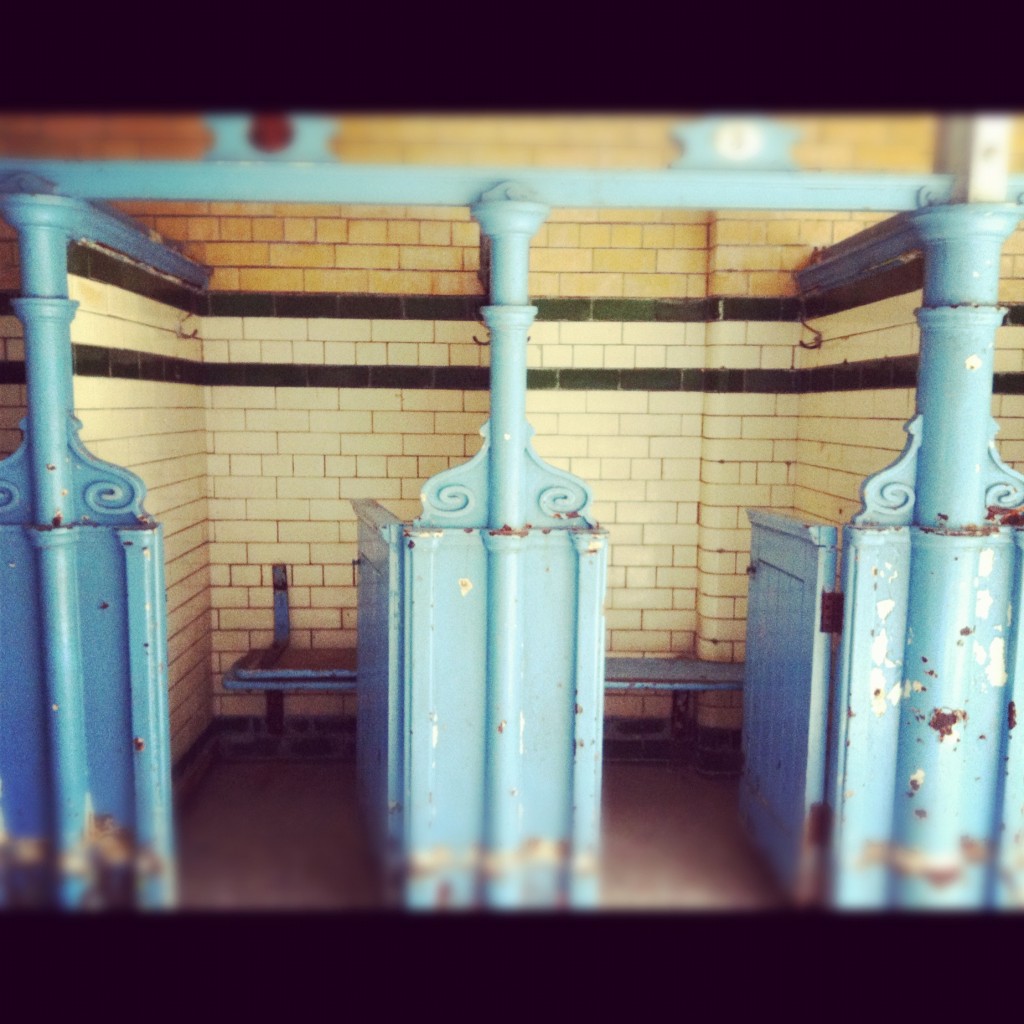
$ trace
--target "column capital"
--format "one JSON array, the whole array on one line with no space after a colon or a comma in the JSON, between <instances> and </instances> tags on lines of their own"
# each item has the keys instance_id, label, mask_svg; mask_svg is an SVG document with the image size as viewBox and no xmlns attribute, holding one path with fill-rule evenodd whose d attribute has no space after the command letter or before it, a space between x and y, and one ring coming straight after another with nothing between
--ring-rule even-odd
<instances>
[{"instance_id":1,"label":"column capital","mask_svg":"<svg viewBox=\"0 0 1024 1024\"><path fill-rule=\"evenodd\" d=\"M964 240L978 240L984 238L999 239L1001 243L1013 232L1024 217L1024 206L1006 203L954 203L926 207L907 215L918 237L924 244Z\"/></svg>"},{"instance_id":2,"label":"column capital","mask_svg":"<svg viewBox=\"0 0 1024 1024\"><path fill-rule=\"evenodd\" d=\"M1004 243L1024 215L1024 208L1012 204L980 203L958 203L925 208L910 215L908 219L924 251L924 305L928 307L957 306L994 306L997 302L1001 252Z\"/></svg>"},{"instance_id":3,"label":"column capital","mask_svg":"<svg viewBox=\"0 0 1024 1024\"><path fill-rule=\"evenodd\" d=\"M31 194L0 195L0 210L5 218L19 233L27 228L44 228L55 229L70 234L80 217L81 201L64 196Z\"/></svg>"},{"instance_id":4,"label":"column capital","mask_svg":"<svg viewBox=\"0 0 1024 1024\"><path fill-rule=\"evenodd\" d=\"M531 189L513 182L505 182L486 192L470 208L472 216L479 222L484 233L492 238L507 235L525 235L530 238L535 234L550 212L549 207L538 201L535 194Z\"/></svg>"}]
</instances>

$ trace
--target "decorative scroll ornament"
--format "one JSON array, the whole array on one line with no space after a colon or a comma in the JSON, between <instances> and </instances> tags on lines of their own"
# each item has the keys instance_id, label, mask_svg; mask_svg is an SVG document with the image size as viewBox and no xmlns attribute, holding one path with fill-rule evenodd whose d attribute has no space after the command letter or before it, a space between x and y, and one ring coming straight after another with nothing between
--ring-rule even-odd
<instances>
[{"instance_id":1,"label":"decorative scroll ornament","mask_svg":"<svg viewBox=\"0 0 1024 1024\"><path fill-rule=\"evenodd\" d=\"M994 419L990 419L989 461L983 471L983 480L985 487L985 503L991 513L993 509L1019 509L1024 503L1024 476L1014 470L1002 461L996 449L995 437L999 430L999 425Z\"/></svg>"},{"instance_id":2,"label":"decorative scroll ornament","mask_svg":"<svg viewBox=\"0 0 1024 1024\"><path fill-rule=\"evenodd\" d=\"M917 458L921 442L920 436L922 417L918 414L903 427L909 437L903 451L896 461L886 468L865 480L861 486L862 510L851 519L855 525L910 525L914 506Z\"/></svg>"},{"instance_id":3,"label":"decorative scroll ornament","mask_svg":"<svg viewBox=\"0 0 1024 1024\"><path fill-rule=\"evenodd\" d=\"M76 486L77 507L81 521L120 525L136 522L153 523L142 505L145 494L145 486L141 479L128 470L98 459L85 448L79 437L83 423L71 415L68 444L72 454L72 477Z\"/></svg>"},{"instance_id":4,"label":"decorative scroll ornament","mask_svg":"<svg viewBox=\"0 0 1024 1024\"><path fill-rule=\"evenodd\" d=\"M27 421L23 418L19 424L22 434L22 441L14 453L0 463L0 524L28 523L31 519L31 511L27 498L30 491L30 480L27 459Z\"/></svg>"},{"instance_id":5,"label":"decorative scroll ornament","mask_svg":"<svg viewBox=\"0 0 1024 1024\"><path fill-rule=\"evenodd\" d=\"M75 494L74 506L79 522L103 525L118 525L155 524L142 505L145 494L145 484L134 473L101 460L90 453L79 438L83 423L74 416L69 416L68 443L71 473ZM24 438L17 450L8 458L0 462L0 525L38 525L31 498L32 484L28 453L28 422L24 419L19 423ZM71 525L71 521L64 520L63 525Z\"/></svg>"},{"instance_id":6,"label":"decorative scroll ornament","mask_svg":"<svg viewBox=\"0 0 1024 1024\"><path fill-rule=\"evenodd\" d=\"M490 456L490 420L479 429L485 444L468 463L440 472L428 481L421 495L424 511L416 521L416 526L482 528L488 525L488 476ZM580 478L549 465L540 458L532 447L533 428L526 424L527 441L521 456L523 463L521 475L526 523L536 527L576 526L591 528L597 525L590 520L589 509L592 498L590 489Z\"/></svg>"}]
</instances>

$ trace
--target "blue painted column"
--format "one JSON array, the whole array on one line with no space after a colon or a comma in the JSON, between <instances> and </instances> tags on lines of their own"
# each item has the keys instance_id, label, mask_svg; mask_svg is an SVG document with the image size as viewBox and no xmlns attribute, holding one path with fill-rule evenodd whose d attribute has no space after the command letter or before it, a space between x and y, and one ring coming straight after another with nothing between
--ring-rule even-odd
<instances>
[{"instance_id":1,"label":"blue painted column","mask_svg":"<svg viewBox=\"0 0 1024 1024\"><path fill-rule=\"evenodd\" d=\"M92 826L87 761L76 556L77 532L72 526L77 517L68 434L73 407L70 326L78 304L67 298L67 234L59 223L63 212L22 197L8 201L5 213L19 235L23 297L11 302L25 333L29 472L35 525L29 533L38 550L43 634L40 641L47 691L49 733L58 900L62 907L81 907L90 884L89 833Z\"/></svg>"},{"instance_id":2,"label":"blue painted column","mask_svg":"<svg viewBox=\"0 0 1024 1024\"><path fill-rule=\"evenodd\" d=\"M488 554L486 766L485 780L486 903L496 908L521 906L523 889L522 844L524 629L521 568L527 533L523 451L529 439L526 417L526 335L538 311L528 303L529 243L548 213L548 207L531 200L513 186L502 186L484 195L470 210L492 242L491 304L481 310L490 331L491 367L490 456L488 468L488 529L483 538Z\"/></svg>"},{"instance_id":3,"label":"blue painted column","mask_svg":"<svg viewBox=\"0 0 1024 1024\"><path fill-rule=\"evenodd\" d=\"M911 218L925 251L924 305L917 313L921 334L916 418L912 433L918 436L911 542L910 579L902 686L880 696L899 711L892 840L888 853L891 906L980 908L987 905L998 835L1001 738L1005 730L1014 548L1008 530L991 521L990 506L1004 507L1007 496L1020 490L1014 474L999 461L992 442L996 428L991 416L994 338L1005 312L997 306L1000 249L1021 218L1020 209L996 204L961 204L924 209Z\"/></svg>"}]
</instances>

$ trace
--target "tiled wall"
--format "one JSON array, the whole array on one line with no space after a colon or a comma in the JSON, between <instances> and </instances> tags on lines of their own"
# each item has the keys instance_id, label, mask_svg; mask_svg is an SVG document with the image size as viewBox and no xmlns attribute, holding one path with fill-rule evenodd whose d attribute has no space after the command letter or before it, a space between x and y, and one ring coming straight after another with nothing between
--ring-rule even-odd
<instances>
[{"instance_id":1,"label":"tiled wall","mask_svg":"<svg viewBox=\"0 0 1024 1024\"><path fill-rule=\"evenodd\" d=\"M76 375L73 382L76 412L83 423L81 438L93 455L137 472L146 485L145 509L163 524L168 617L168 642L172 755L176 759L188 749L211 720L210 669L210 572L208 563L207 440L203 389L197 385ZM125 351L171 355L186 359L201 359L201 340L186 336L197 329L180 311L112 286L73 276L69 278L69 296L80 303L71 330L73 343ZM10 454L21 440L15 421L24 414L24 385L0 385L0 454ZM7 359L23 359L22 328L16 317L0 319Z\"/></svg>"},{"instance_id":2,"label":"tiled wall","mask_svg":"<svg viewBox=\"0 0 1024 1024\"><path fill-rule=\"evenodd\" d=\"M784 389L718 392L613 389L585 372L676 369L787 371L915 353L914 294L810 322L826 339L819 350L800 348L812 332L798 323L758 321L658 322L653 304L646 319L575 321L557 308L558 299L643 300L794 296L794 274L814 253L881 219L877 214L554 210L531 247L530 294L552 302L531 331L530 368L584 373L572 388L529 391L528 410L540 454L592 484L595 514L612 535L607 621L609 653L685 654L723 662L743 659L749 534L744 506L785 508L838 524L857 510L859 481L888 463L901 448L914 397L909 387L794 395ZM114 287L75 278L73 296L83 303L72 332L77 342L228 364L264 364L261 384L216 386L77 376L76 399L92 450L141 474L151 489L146 507L166 524L176 756L185 750L212 714L261 713L263 699L223 693L219 677L236 656L271 637L270 564L284 560L291 568L293 644L314 647L351 645L355 635L355 523L350 498L376 497L405 519L417 515L422 481L475 453L488 404L485 390L389 386L337 388L274 386L272 373L290 366L487 367L483 325L459 320L185 315ZM233 203L125 203L122 207L213 269L213 292L483 297L478 228L465 209ZM337 150L344 160L567 166L665 167L677 154L667 135L676 118L393 118L348 118ZM931 167L934 117L791 118L807 135L796 151L802 167L922 171ZM205 143L197 119L107 121L86 131L74 118L64 122L64 154L199 156ZM56 152L41 119L0 118L0 152ZM1024 458L1024 398L997 396L1004 458ZM1018 231L1004 248L1002 299L1024 302L1024 231ZM0 455L16 446L23 387L0 383ZM1023 328L1003 328L996 369L1024 370ZM0 289L17 288L14 234L0 224ZM704 724L736 725L736 699L702 697ZM612 713L663 714L665 698L610 698ZM350 709L347 698L289 697L289 713ZM7 359L20 357L18 321L4 317L0 329ZM1016 124L1015 161L1024 153L1024 119Z\"/></svg>"}]
</instances>

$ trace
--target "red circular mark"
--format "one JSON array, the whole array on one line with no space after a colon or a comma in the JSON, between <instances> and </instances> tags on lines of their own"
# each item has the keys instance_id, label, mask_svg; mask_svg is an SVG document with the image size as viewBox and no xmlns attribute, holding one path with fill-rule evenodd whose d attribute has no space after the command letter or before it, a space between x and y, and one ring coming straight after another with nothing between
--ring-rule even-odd
<instances>
[{"instance_id":1,"label":"red circular mark","mask_svg":"<svg viewBox=\"0 0 1024 1024\"><path fill-rule=\"evenodd\" d=\"M259 152L274 153L282 151L290 145L294 137L294 130L287 116L276 113L261 113L254 115L248 136L250 142Z\"/></svg>"}]
</instances>

